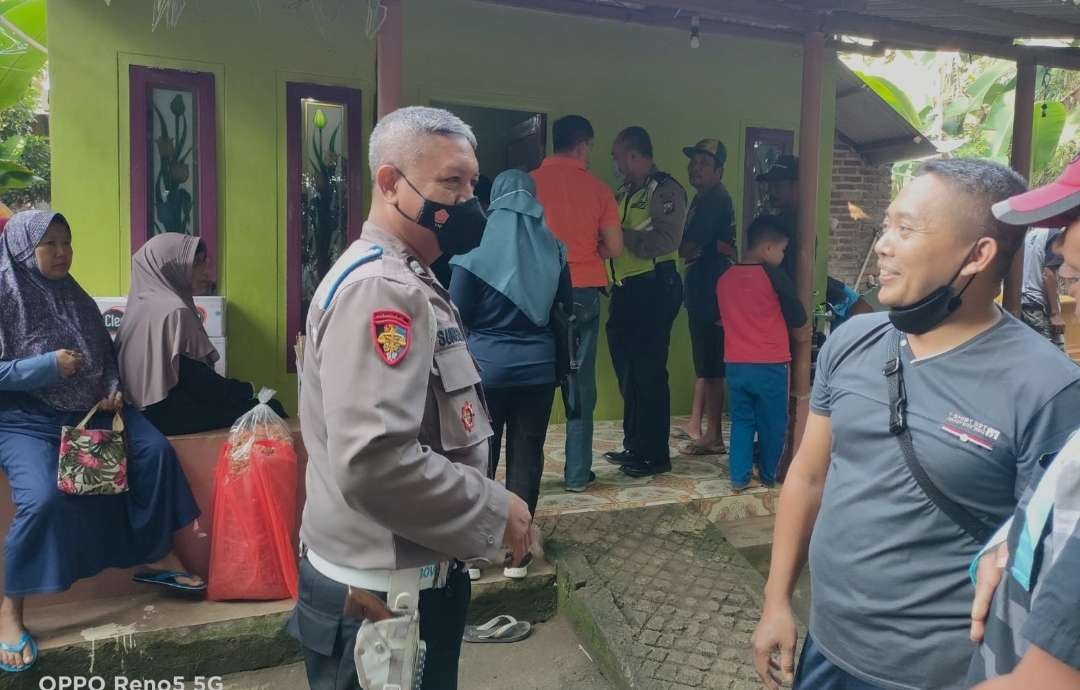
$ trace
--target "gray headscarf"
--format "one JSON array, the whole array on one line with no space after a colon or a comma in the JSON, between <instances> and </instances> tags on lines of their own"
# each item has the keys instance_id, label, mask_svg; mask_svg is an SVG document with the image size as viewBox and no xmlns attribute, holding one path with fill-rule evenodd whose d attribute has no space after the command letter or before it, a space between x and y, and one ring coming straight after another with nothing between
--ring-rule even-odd
<instances>
[{"instance_id":1,"label":"gray headscarf","mask_svg":"<svg viewBox=\"0 0 1080 690\"><path fill-rule=\"evenodd\" d=\"M163 233L152 238L133 256L131 284L126 309L117 336L122 377L127 399L141 410L162 401L179 381L180 356L211 364L219 359L219 355L207 336L192 296L192 273L199 242L197 238L178 233Z\"/></svg>"},{"instance_id":2,"label":"gray headscarf","mask_svg":"<svg viewBox=\"0 0 1080 690\"><path fill-rule=\"evenodd\" d=\"M50 280L40 273L34 252L53 221L69 226L62 214L43 211L28 211L16 214L6 225L0 239L0 359L8 361L35 356L61 349L78 350L85 359L74 375L51 387L31 392L33 396L60 411L84 412L108 395L119 390L117 363L112 343L96 304L70 274L61 280Z\"/></svg>"}]
</instances>

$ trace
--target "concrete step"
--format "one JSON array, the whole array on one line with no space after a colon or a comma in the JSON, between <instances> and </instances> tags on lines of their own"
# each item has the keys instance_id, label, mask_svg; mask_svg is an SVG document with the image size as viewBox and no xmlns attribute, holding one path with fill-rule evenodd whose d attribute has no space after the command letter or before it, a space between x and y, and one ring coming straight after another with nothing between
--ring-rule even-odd
<instances>
[{"instance_id":1,"label":"concrete step","mask_svg":"<svg viewBox=\"0 0 1080 690\"><path fill-rule=\"evenodd\" d=\"M157 592L85 602L37 607L27 610L27 627L37 639L41 650L38 662L32 670L19 674L0 674L0 690L38 688L41 677L101 677L105 688L114 688L114 677L159 681L181 675L190 681L200 676L207 678L292 663L300 659L300 648L282 629L292 609L292 601L223 603L181 598ZM545 561L535 561L526 579L513 581L504 578L500 569L489 572L473 586L470 622L484 622L500 612L537 623L553 616L557 608L556 569Z\"/></svg>"}]
</instances>

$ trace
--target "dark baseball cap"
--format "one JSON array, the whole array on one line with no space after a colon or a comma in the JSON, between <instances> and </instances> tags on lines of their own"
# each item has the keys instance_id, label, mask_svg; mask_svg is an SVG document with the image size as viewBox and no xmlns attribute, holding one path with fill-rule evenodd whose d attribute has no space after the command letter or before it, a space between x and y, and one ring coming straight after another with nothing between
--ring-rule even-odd
<instances>
[{"instance_id":1,"label":"dark baseball cap","mask_svg":"<svg viewBox=\"0 0 1080 690\"><path fill-rule=\"evenodd\" d=\"M999 202L993 205L992 212L997 219L1007 224L1020 226L1061 227L1067 225L1080 214L1080 154L1065 169L1055 181Z\"/></svg>"},{"instance_id":2,"label":"dark baseball cap","mask_svg":"<svg viewBox=\"0 0 1080 690\"><path fill-rule=\"evenodd\" d=\"M707 138L699 141L696 145L683 148L683 152L687 157L691 157L697 153L702 153L710 155L714 158L718 166L722 166L726 163L727 155L726 147L720 140L716 139Z\"/></svg>"},{"instance_id":3,"label":"dark baseball cap","mask_svg":"<svg viewBox=\"0 0 1080 690\"><path fill-rule=\"evenodd\" d=\"M777 158L767 172L760 174L756 177L756 181L763 182L798 181L798 158L790 154L783 154Z\"/></svg>"}]
</instances>

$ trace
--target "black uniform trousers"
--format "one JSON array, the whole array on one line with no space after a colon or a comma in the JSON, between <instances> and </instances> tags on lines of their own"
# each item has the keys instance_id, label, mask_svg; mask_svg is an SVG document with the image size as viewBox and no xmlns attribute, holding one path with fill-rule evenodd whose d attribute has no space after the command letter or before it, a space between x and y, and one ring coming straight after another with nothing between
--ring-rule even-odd
<instances>
[{"instance_id":1,"label":"black uniform trousers","mask_svg":"<svg viewBox=\"0 0 1080 690\"><path fill-rule=\"evenodd\" d=\"M354 661L354 648L361 621L345 616L343 611L349 587L322 575L304 557L300 564L299 597L292 615L286 626L286 632L302 644L307 678L311 690L361 690ZM422 590L419 597L420 635L428 647L422 686L423 690L456 690L460 654L467 610L471 593L471 584L465 571L459 567L449 574L446 588ZM385 599L385 593L372 593Z\"/></svg>"},{"instance_id":2,"label":"black uniform trousers","mask_svg":"<svg viewBox=\"0 0 1080 690\"><path fill-rule=\"evenodd\" d=\"M669 461L670 395L667 366L672 326L682 304L683 286L673 260L657 263L653 272L625 279L613 288L606 330L612 361L624 402L623 428L624 432L624 448L642 460L661 463Z\"/></svg>"}]
</instances>

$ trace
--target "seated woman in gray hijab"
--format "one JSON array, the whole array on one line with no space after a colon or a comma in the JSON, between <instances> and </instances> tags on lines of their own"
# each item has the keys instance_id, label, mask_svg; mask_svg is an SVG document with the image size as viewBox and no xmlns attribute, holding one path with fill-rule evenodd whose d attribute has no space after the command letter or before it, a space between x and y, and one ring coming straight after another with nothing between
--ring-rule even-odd
<instances>
[{"instance_id":1,"label":"seated woman in gray hijab","mask_svg":"<svg viewBox=\"0 0 1080 690\"><path fill-rule=\"evenodd\" d=\"M126 311L117 334L121 376L127 398L165 435L191 434L229 427L242 415L257 404L253 384L222 377L212 368L219 356L206 333L194 304L193 293L203 291L208 282L206 249L197 238L177 233L163 233L152 238L133 256L131 284ZM275 399L269 404L282 418L286 415L280 404Z\"/></svg>"}]
</instances>

